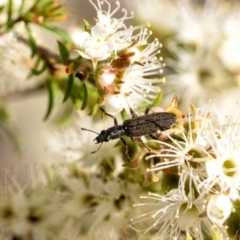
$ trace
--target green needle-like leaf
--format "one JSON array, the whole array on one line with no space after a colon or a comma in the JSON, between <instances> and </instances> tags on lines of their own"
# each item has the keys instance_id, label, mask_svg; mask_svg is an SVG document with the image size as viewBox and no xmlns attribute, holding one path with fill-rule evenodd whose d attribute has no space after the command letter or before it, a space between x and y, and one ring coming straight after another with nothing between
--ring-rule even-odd
<instances>
[{"instance_id":1,"label":"green needle-like leaf","mask_svg":"<svg viewBox=\"0 0 240 240\"><path fill-rule=\"evenodd\" d=\"M71 94L74 82L74 75L72 74L70 74L68 80L68 82L64 98L63 97L63 102L64 102L68 99Z\"/></svg>"},{"instance_id":2,"label":"green needle-like leaf","mask_svg":"<svg viewBox=\"0 0 240 240\"><path fill-rule=\"evenodd\" d=\"M85 31L89 32L90 34L91 30L91 26L88 21L84 19L83 21L84 23L84 27Z\"/></svg>"},{"instance_id":3,"label":"green needle-like leaf","mask_svg":"<svg viewBox=\"0 0 240 240\"><path fill-rule=\"evenodd\" d=\"M7 24L9 28L11 28L13 23L12 22L12 15L14 6L13 5L13 0L9 0L8 2L8 6L7 15L8 13L7 18Z\"/></svg>"},{"instance_id":4,"label":"green needle-like leaf","mask_svg":"<svg viewBox=\"0 0 240 240\"><path fill-rule=\"evenodd\" d=\"M37 70L39 69L33 69L31 70L33 75L41 75L47 68L47 64L45 64L40 68L42 69Z\"/></svg>"},{"instance_id":5,"label":"green needle-like leaf","mask_svg":"<svg viewBox=\"0 0 240 240\"><path fill-rule=\"evenodd\" d=\"M25 6L25 0L22 0L21 3L21 5L19 9L18 14L21 15L23 10Z\"/></svg>"},{"instance_id":6,"label":"green needle-like leaf","mask_svg":"<svg viewBox=\"0 0 240 240\"><path fill-rule=\"evenodd\" d=\"M97 103L93 105L93 106L88 114L89 115L91 116L96 114L98 110L99 106L99 104Z\"/></svg>"},{"instance_id":7,"label":"green needle-like leaf","mask_svg":"<svg viewBox=\"0 0 240 240\"><path fill-rule=\"evenodd\" d=\"M57 41L61 57L63 61L63 62L67 61L69 57L69 53L67 48L66 47L62 42L58 41Z\"/></svg>"},{"instance_id":8,"label":"green needle-like leaf","mask_svg":"<svg viewBox=\"0 0 240 240\"><path fill-rule=\"evenodd\" d=\"M11 141L13 145L15 150L20 153L22 149L21 148L21 142L19 137L18 130L11 121L11 118L9 113L5 107L0 104L0 129L4 131Z\"/></svg>"},{"instance_id":9,"label":"green needle-like leaf","mask_svg":"<svg viewBox=\"0 0 240 240\"><path fill-rule=\"evenodd\" d=\"M26 22L25 27L28 37L29 42L31 49L32 52L31 57L35 56L35 55L37 52L37 45L35 40L32 34L32 32L28 24Z\"/></svg>"},{"instance_id":10,"label":"green needle-like leaf","mask_svg":"<svg viewBox=\"0 0 240 240\"><path fill-rule=\"evenodd\" d=\"M159 91L159 92L152 104L152 106L157 106L161 103L162 99L162 91Z\"/></svg>"},{"instance_id":11,"label":"green needle-like leaf","mask_svg":"<svg viewBox=\"0 0 240 240\"><path fill-rule=\"evenodd\" d=\"M71 38L65 30L55 26L51 26L46 24L42 24L39 26L42 26L44 28L57 34L64 40L68 42L72 42L72 39Z\"/></svg>"},{"instance_id":12,"label":"green needle-like leaf","mask_svg":"<svg viewBox=\"0 0 240 240\"><path fill-rule=\"evenodd\" d=\"M88 100L88 94L87 87L85 83L83 83L83 99L82 103L81 110L84 110L86 108Z\"/></svg>"},{"instance_id":13,"label":"green needle-like leaf","mask_svg":"<svg viewBox=\"0 0 240 240\"><path fill-rule=\"evenodd\" d=\"M53 86L53 82L51 80L47 80L46 82L46 86L48 91L48 106L47 111L45 115L44 120L47 120L51 113L53 108L54 102Z\"/></svg>"}]
</instances>

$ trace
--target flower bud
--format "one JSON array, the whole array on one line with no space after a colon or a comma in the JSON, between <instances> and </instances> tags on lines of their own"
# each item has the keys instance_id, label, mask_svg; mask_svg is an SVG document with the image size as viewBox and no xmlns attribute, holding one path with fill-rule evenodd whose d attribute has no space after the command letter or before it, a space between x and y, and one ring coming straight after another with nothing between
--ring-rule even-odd
<instances>
[{"instance_id":1,"label":"flower bud","mask_svg":"<svg viewBox=\"0 0 240 240\"><path fill-rule=\"evenodd\" d=\"M97 80L100 85L104 87L109 85L112 84L116 76L116 74L113 70L109 68L106 68L102 70L99 74Z\"/></svg>"},{"instance_id":2,"label":"flower bud","mask_svg":"<svg viewBox=\"0 0 240 240\"><path fill-rule=\"evenodd\" d=\"M213 195L210 199L207 205L207 215L210 220L214 223L218 225L223 225L223 224L230 215L232 210L232 203L228 195L220 194L218 195Z\"/></svg>"},{"instance_id":3,"label":"flower bud","mask_svg":"<svg viewBox=\"0 0 240 240\"><path fill-rule=\"evenodd\" d=\"M112 94L114 95L109 95L105 97L105 101L104 104L106 112L110 114L115 115L119 113L124 107L124 103L125 101L124 96L120 94Z\"/></svg>"}]
</instances>

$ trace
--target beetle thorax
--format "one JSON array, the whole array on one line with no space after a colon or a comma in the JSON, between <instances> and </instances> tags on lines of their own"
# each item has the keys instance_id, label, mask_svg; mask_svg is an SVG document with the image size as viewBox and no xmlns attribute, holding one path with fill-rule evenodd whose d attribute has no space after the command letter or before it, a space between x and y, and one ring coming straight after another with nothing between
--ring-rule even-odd
<instances>
[{"instance_id":1,"label":"beetle thorax","mask_svg":"<svg viewBox=\"0 0 240 240\"><path fill-rule=\"evenodd\" d=\"M111 140L115 139L120 138L125 135L126 135L125 132L123 125L118 125L114 126L106 130L102 130L99 135L95 138L96 143L107 142L110 140Z\"/></svg>"}]
</instances>

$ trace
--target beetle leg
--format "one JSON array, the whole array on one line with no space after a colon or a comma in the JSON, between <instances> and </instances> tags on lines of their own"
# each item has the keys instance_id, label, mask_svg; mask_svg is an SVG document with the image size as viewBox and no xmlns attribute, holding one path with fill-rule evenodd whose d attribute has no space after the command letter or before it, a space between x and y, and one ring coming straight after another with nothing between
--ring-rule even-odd
<instances>
[{"instance_id":1,"label":"beetle leg","mask_svg":"<svg viewBox=\"0 0 240 240\"><path fill-rule=\"evenodd\" d=\"M102 141L98 149L94 151L91 152L91 154L93 154L99 151L103 143Z\"/></svg>"},{"instance_id":2,"label":"beetle leg","mask_svg":"<svg viewBox=\"0 0 240 240\"><path fill-rule=\"evenodd\" d=\"M159 138L152 134L148 135L153 139L155 140L159 140Z\"/></svg>"},{"instance_id":3,"label":"beetle leg","mask_svg":"<svg viewBox=\"0 0 240 240\"><path fill-rule=\"evenodd\" d=\"M133 142L137 142L141 144L143 146L150 152L151 152L151 149L143 142L141 138L137 138L141 141L135 141L135 138L130 137L132 138L131 139Z\"/></svg>"},{"instance_id":4,"label":"beetle leg","mask_svg":"<svg viewBox=\"0 0 240 240\"><path fill-rule=\"evenodd\" d=\"M128 160L128 162L130 162L130 158L128 152L128 146L125 140L121 137L122 138L120 138L122 142L125 147L125 153Z\"/></svg>"},{"instance_id":5,"label":"beetle leg","mask_svg":"<svg viewBox=\"0 0 240 240\"><path fill-rule=\"evenodd\" d=\"M131 108L130 110L132 117L133 118L139 117L138 116Z\"/></svg>"},{"instance_id":6,"label":"beetle leg","mask_svg":"<svg viewBox=\"0 0 240 240\"><path fill-rule=\"evenodd\" d=\"M100 108L101 111L106 115L114 119L114 124L115 126L118 125L117 119L113 116L112 115L107 113L103 108Z\"/></svg>"},{"instance_id":7,"label":"beetle leg","mask_svg":"<svg viewBox=\"0 0 240 240\"><path fill-rule=\"evenodd\" d=\"M151 151L151 150L143 141L142 144L150 153Z\"/></svg>"},{"instance_id":8,"label":"beetle leg","mask_svg":"<svg viewBox=\"0 0 240 240\"><path fill-rule=\"evenodd\" d=\"M149 104L145 110L145 115L148 114L151 108L151 106Z\"/></svg>"}]
</instances>

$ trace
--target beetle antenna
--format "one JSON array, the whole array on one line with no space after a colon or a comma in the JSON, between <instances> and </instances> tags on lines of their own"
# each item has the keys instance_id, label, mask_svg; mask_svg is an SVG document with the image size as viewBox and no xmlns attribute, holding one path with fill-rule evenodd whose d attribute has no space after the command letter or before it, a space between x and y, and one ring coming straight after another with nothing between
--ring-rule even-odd
<instances>
[{"instance_id":1,"label":"beetle antenna","mask_svg":"<svg viewBox=\"0 0 240 240\"><path fill-rule=\"evenodd\" d=\"M84 128L81 128L81 130L92 132L98 135L100 134L92 130Z\"/></svg>"},{"instance_id":2,"label":"beetle antenna","mask_svg":"<svg viewBox=\"0 0 240 240\"><path fill-rule=\"evenodd\" d=\"M90 153L93 154L99 151L103 143L102 141L98 149Z\"/></svg>"}]
</instances>

